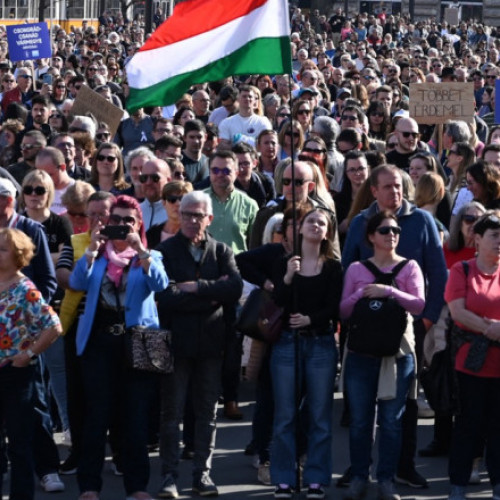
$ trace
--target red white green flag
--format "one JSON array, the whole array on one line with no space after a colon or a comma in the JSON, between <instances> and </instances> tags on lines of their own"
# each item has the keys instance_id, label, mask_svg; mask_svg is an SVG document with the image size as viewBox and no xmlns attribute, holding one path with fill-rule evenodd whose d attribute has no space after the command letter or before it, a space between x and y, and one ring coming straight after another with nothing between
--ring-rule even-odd
<instances>
[{"instance_id":1,"label":"red white green flag","mask_svg":"<svg viewBox=\"0 0 500 500\"><path fill-rule=\"evenodd\" d=\"M219 80L230 75L253 74L279 74L292 73L287 0L186 0L175 7L173 15L158 28L125 67L131 94L127 100L127 110L132 111L143 106L162 106L172 104L194 84Z\"/></svg>"}]
</instances>

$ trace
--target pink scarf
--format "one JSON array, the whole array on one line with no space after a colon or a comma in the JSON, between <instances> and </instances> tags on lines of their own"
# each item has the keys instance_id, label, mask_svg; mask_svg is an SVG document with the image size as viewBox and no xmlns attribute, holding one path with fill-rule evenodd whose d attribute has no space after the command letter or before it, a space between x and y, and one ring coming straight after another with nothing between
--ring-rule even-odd
<instances>
[{"instance_id":1,"label":"pink scarf","mask_svg":"<svg viewBox=\"0 0 500 500\"><path fill-rule=\"evenodd\" d=\"M124 268L130 264L131 259L138 253L130 247L127 247L124 251L117 253L114 248L111 241L106 242L105 255L108 260L107 271L107 275L113 282L117 288L119 287Z\"/></svg>"}]
</instances>

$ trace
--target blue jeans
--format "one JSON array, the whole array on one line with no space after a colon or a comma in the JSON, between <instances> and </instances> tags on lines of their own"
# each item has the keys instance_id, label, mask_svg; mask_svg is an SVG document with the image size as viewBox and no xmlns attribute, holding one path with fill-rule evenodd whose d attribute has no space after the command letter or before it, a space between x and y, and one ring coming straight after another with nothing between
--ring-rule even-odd
<instances>
[{"instance_id":1,"label":"blue jeans","mask_svg":"<svg viewBox=\"0 0 500 500\"><path fill-rule=\"evenodd\" d=\"M192 391L194 419L194 444L193 477L195 481L205 473L209 473L211 469L213 451L215 447L216 427L216 408L220 390L221 368L222 360L218 358L201 359L197 358L176 358L174 373L167 375L162 379L161 394L162 405L161 410L160 435L160 445L161 471L162 475L171 474L176 478L178 474L180 431L180 424L183 419L186 399L190 382L192 383Z\"/></svg>"},{"instance_id":2,"label":"blue jeans","mask_svg":"<svg viewBox=\"0 0 500 500\"><path fill-rule=\"evenodd\" d=\"M395 474L401 447L401 422L409 389L414 376L415 363L414 356L410 354L397 359L396 398L388 400L377 400L379 374L382 358L372 357L349 352L346 357L344 374L345 386L350 408L351 418L349 430L350 438L350 453L352 472L353 477L365 480L368 478L373 440L373 433L376 407L378 407L377 419L379 426L379 450L376 476L379 483L391 480Z\"/></svg>"},{"instance_id":3,"label":"blue jeans","mask_svg":"<svg viewBox=\"0 0 500 500\"><path fill-rule=\"evenodd\" d=\"M43 357L50 376L49 383L50 390L56 402L60 419L64 430L69 429L69 425L67 405L66 373L64 347L64 338L60 337L43 353Z\"/></svg>"},{"instance_id":4,"label":"blue jeans","mask_svg":"<svg viewBox=\"0 0 500 500\"><path fill-rule=\"evenodd\" d=\"M299 375L301 384L305 387L308 412L307 441L307 460L304 467L303 480L306 485L318 483L326 486L330 484L332 469L331 444L332 436L332 416L334 383L337 359L337 350L333 334L316 337L298 337L299 355ZM294 333L283 331L279 340L273 347L271 358L271 372L275 405L273 436L271 447L271 476L273 483L294 484L295 478L296 439L295 432L296 423L295 412L295 344Z\"/></svg>"},{"instance_id":5,"label":"blue jeans","mask_svg":"<svg viewBox=\"0 0 500 500\"><path fill-rule=\"evenodd\" d=\"M11 464L10 500L34 500L34 460L33 455L35 415L34 409L35 393L34 383L35 373L34 365L23 368L16 368L8 365L0 369L0 422L4 422L7 436L9 440L8 453Z\"/></svg>"},{"instance_id":6,"label":"blue jeans","mask_svg":"<svg viewBox=\"0 0 500 500\"><path fill-rule=\"evenodd\" d=\"M486 463L492 486L500 484L500 379L474 376L457 371L459 401L461 410L455 419L449 465L450 482L454 485L463 486L467 485L471 473L473 460L477 455L477 443L483 443L486 437Z\"/></svg>"}]
</instances>

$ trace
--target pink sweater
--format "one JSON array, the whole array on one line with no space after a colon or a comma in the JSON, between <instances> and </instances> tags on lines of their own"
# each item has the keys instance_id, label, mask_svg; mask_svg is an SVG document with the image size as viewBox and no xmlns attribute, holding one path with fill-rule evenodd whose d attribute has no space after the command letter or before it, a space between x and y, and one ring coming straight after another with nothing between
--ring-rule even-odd
<instances>
[{"instance_id":1,"label":"pink sweater","mask_svg":"<svg viewBox=\"0 0 500 500\"><path fill-rule=\"evenodd\" d=\"M388 291L387 296L392 295L405 310L414 315L418 315L423 311L425 304L425 289L424 278L421 270L416 261L410 260L399 273L396 278L397 287L388 287ZM372 284L376 278L373 275L364 265L359 262L355 262L349 266L344 279L344 285L340 307L340 315L343 320L349 318L357 301L362 298L365 285ZM380 270L384 272L388 272L395 266L389 266Z\"/></svg>"}]
</instances>

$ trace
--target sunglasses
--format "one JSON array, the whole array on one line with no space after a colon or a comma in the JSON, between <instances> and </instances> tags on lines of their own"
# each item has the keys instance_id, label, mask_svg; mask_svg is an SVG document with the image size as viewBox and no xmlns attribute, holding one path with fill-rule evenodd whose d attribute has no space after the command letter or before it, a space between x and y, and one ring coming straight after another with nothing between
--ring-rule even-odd
<instances>
[{"instance_id":1,"label":"sunglasses","mask_svg":"<svg viewBox=\"0 0 500 500\"><path fill-rule=\"evenodd\" d=\"M479 216L464 214L461 218L462 221L468 224L472 224L476 222L479 218Z\"/></svg>"},{"instance_id":2,"label":"sunglasses","mask_svg":"<svg viewBox=\"0 0 500 500\"><path fill-rule=\"evenodd\" d=\"M389 235L387 234L392 233L395 235L400 235L401 233L401 227L397 226L384 226L376 228L376 232L382 235Z\"/></svg>"},{"instance_id":3,"label":"sunglasses","mask_svg":"<svg viewBox=\"0 0 500 500\"><path fill-rule=\"evenodd\" d=\"M301 109L297 111L297 114L310 114L311 112L311 110L303 109Z\"/></svg>"},{"instance_id":4,"label":"sunglasses","mask_svg":"<svg viewBox=\"0 0 500 500\"><path fill-rule=\"evenodd\" d=\"M136 223L136 219L132 216L122 216L115 214L111 214L109 217L109 222L113 225L118 225L122 223L129 225L132 225Z\"/></svg>"},{"instance_id":5,"label":"sunglasses","mask_svg":"<svg viewBox=\"0 0 500 500\"><path fill-rule=\"evenodd\" d=\"M33 193L36 195L41 196L47 193L47 189L45 187L39 186L35 187L31 186L24 186L23 189L23 194L28 195L32 195Z\"/></svg>"},{"instance_id":6,"label":"sunglasses","mask_svg":"<svg viewBox=\"0 0 500 500\"><path fill-rule=\"evenodd\" d=\"M286 113L280 113L276 116L284 118L289 118L290 116L290 114Z\"/></svg>"},{"instance_id":7,"label":"sunglasses","mask_svg":"<svg viewBox=\"0 0 500 500\"><path fill-rule=\"evenodd\" d=\"M378 112L374 112L370 114L372 115L370 116L377 117L383 118L385 116L384 113Z\"/></svg>"},{"instance_id":8,"label":"sunglasses","mask_svg":"<svg viewBox=\"0 0 500 500\"><path fill-rule=\"evenodd\" d=\"M139 177L139 181L142 183L146 183L148 179L148 178L154 183L158 183L160 180L160 176L156 173L152 173L154 174L140 174Z\"/></svg>"},{"instance_id":9,"label":"sunglasses","mask_svg":"<svg viewBox=\"0 0 500 500\"><path fill-rule=\"evenodd\" d=\"M18 75L18 78L31 79L32 79L32 76L28 75Z\"/></svg>"},{"instance_id":10,"label":"sunglasses","mask_svg":"<svg viewBox=\"0 0 500 500\"><path fill-rule=\"evenodd\" d=\"M366 80L373 80L376 78L373 76L369 75L365 75L364 78Z\"/></svg>"},{"instance_id":11,"label":"sunglasses","mask_svg":"<svg viewBox=\"0 0 500 500\"><path fill-rule=\"evenodd\" d=\"M353 115L343 115L341 118L342 121L354 121L358 120L358 117Z\"/></svg>"},{"instance_id":12,"label":"sunglasses","mask_svg":"<svg viewBox=\"0 0 500 500\"><path fill-rule=\"evenodd\" d=\"M110 135L110 133L104 132L102 133L100 133L96 134L96 138L99 139L105 139L109 137Z\"/></svg>"},{"instance_id":13,"label":"sunglasses","mask_svg":"<svg viewBox=\"0 0 500 500\"><path fill-rule=\"evenodd\" d=\"M222 174L226 176L229 176L231 173L231 169L227 168L228 167L222 168L216 167L212 167L210 170L212 174L217 175Z\"/></svg>"},{"instance_id":14,"label":"sunglasses","mask_svg":"<svg viewBox=\"0 0 500 500\"><path fill-rule=\"evenodd\" d=\"M57 85L56 88L61 89L65 89L66 87L66 85Z\"/></svg>"},{"instance_id":15,"label":"sunglasses","mask_svg":"<svg viewBox=\"0 0 500 500\"><path fill-rule=\"evenodd\" d=\"M39 148L42 146L35 144L22 144L20 147L20 149L24 151L25 150L30 150L35 148Z\"/></svg>"},{"instance_id":16,"label":"sunglasses","mask_svg":"<svg viewBox=\"0 0 500 500\"><path fill-rule=\"evenodd\" d=\"M176 203L178 200L180 203L181 199L182 201L183 195L178 195L180 196L169 196L165 198L166 201L172 204Z\"/></svg>"},{"instance_id":17,"label":"sunglasses","mask_svg":"<svg viewBox=\"0 0 500 500\"><path fill-rule=\"evenodd\" d=\"M300 133L298 132L294 132L292 133L291 131L287 131L283 134L287 136L292 136L296 138L300 137Z\"/></svg>"},{"instance_id":18,"label":"sunglasses","mask_svg":"<svg viewBox=\"0 0 500 500\"><path fill-rule=\"evenodd\" d=\"M51 114L49 118L53 119L56 118L62 118L63 116L63 115L55 113L56 114Z\"/></svg>"},{"instance_id":19,"label":"sunglasses","mask_svg":"<svg viewBox=\"0 0 500 500\"><path fill-rule=\"evenodd\" d=\"M114 162L117 158L116 156L110 155L97 155L97 159L98 161L102 161L106 160L111 163L112 162Z\"/></svg>"},{"instance_id":20,"label":"sunglasses","mask_svg":"<svg viewBox=\"0 0 500 500\"><path fill-rule=\"evenodd\" d=\"M420 134L419 132L414 132L400 131L404 138L408 138L410 137L417 138L421 135Z\"/></svg>"},{"instance_id":21,"label":"sunglasses","mask_svg":"<svg viewBox=\"0 0 500 500\"><path fill-rule=\"evenodd\" d=\"M296 179L298 178L294 179L294 186L297 187L302 186L307 182L311 182L307 179ZM292 184L292 179L290 178L283 178L282 181L283 186L288 186Z\"/></svg>"},{"instance_id":22,"label":"sunglasses","mask_svg":"<svg viewBox=\"0 0 500 500\"><path fill-rule=\"evenodd\" d=\"M323 149L318 149L305 147L302 151L307 153L320 154L325 153L325 150Z\"/></svg>"}]
</instances>

